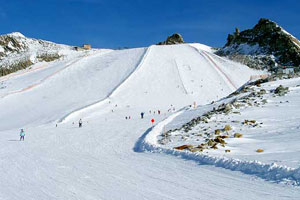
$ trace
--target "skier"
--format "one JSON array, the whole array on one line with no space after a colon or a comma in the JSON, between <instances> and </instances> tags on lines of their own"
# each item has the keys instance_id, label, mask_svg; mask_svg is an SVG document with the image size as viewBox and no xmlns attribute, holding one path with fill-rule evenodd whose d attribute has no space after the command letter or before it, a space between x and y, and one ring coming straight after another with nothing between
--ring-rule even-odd
<instances>
[{"instance_id":1,"label":"skier","mask_svg":"<svg viewBox=\"0 0 300 200\"><path fill-rule=\"evenodd\" d=\"M23 129L21 129L20 134L20 141L23 140L24 142L25 133Z\"/></svg>"},{"instance_id":2,"label":"skier","mask_svg":"<svg viewBox=\"0 0 300 200\"><path fill-rule=\"evenodd\" d=\"M158 114L160 114L160 110L158 110Z\"/></svg>"},{"instance_id":3,"label":"skier","mask_svg":"<svg viewBox=\"0 0 300 200\"><path fill-rule=\"evenodd\" d=\"M79 122L79 128L82 127L82 119L80 119Z\"/></svg>"},{"instance_id":4,"label":"skier","mask_svg":"<svg viewBox=\"0 0 300 200\"><path fill-rule=\"evenodd\" d=\"M141 119L145 118L144 117L144 112L141 112Z\"/></svg>"},{"instance_id":5,"label":"skier","mask_svg":"<svg viewBox=\"0 0 300 200\"><path fill-rule=\"evenodd\" d=\"M153 126L155 121L153 117L151 120L152 126Z\"/></svg>"}]
</instances>

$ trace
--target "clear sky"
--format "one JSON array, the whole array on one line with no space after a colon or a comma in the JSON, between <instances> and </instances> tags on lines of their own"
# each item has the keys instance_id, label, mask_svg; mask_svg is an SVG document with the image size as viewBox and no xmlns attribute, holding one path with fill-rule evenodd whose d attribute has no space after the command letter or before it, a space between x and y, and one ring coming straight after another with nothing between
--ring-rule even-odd
<instances>
[{"instance_id":1,"label":"clear sky","mask_svg":"<svg viewBox=\"0 0 300 200\"><path fill-rule=\"evenodd\" d=\"M139 47L148 46L166 39L167 36L177 32L181 34L186 42L197 42L217 47L223 46L226 42L227 34L233 32L235 27L239 27L241 30L252 28L258 21L261 17L269 18L285 28L289 32L300 39L300 0L0 0L0 34L18 31L29 37L37 38L70 45L80 45L84 43L90 43L93 47L104 48L131 47Z\"/></svg>"}]
</instances>

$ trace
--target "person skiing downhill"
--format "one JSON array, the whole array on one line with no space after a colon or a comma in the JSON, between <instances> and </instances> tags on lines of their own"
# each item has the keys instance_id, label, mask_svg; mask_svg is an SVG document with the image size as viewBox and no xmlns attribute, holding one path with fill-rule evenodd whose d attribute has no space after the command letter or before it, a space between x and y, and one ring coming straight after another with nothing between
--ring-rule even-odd
<instances>
[{"instance_id":1,"label":"person skiing downhill","mask_svg":"<svg viewBox=\"0 0 300 200\"><path fill-rule=\"evenodd\" d=\"M79 122L79 128L82 127L82 119L80 119Z\"/></svg>"},{"instance_id":2,"label":"person skiing downhill","mask_svg":"<svg viewBox=\"0 0 300 200\"><path fill-rule=\"evenodd\" d=\"M21 129L20 134L20 141L23 140L24 142L25 133L23 129Z\"/></svg>"}]
</instances>

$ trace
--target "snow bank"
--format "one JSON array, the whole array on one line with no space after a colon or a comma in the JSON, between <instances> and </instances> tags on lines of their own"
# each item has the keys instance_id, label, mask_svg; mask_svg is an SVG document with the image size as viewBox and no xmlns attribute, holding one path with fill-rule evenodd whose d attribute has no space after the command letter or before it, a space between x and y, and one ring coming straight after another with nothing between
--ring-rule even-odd
<instances>
[{"instance_id":1,"label":"snow bank","mask_svg":"<svg viewBox=\"0 0 300 200\"><path fill-rule=\"evenodd\" d=\"M234 171L239 171L248 174L255 175L266 180L278 183L285 183L291 185L300 186L300 168L293 168L282 165L279 165L275 163L270 164L266 164L258 161L246 161L238 159L229 158L206 155L202 153L193 153L186 151L181 151L164 147L157 142L157 138L162 132L165 126L171 122L179 115L184 111L180 111L172 115L147 131L140 139L137 143L134 149L137 152L141 152L145 151L159 153L163 152L164 153L173 155L178 156L184 159L193 160L198 162L201 164L206 164L213 165L217 167L220 167Z\"/></svg>"}]
</instances>

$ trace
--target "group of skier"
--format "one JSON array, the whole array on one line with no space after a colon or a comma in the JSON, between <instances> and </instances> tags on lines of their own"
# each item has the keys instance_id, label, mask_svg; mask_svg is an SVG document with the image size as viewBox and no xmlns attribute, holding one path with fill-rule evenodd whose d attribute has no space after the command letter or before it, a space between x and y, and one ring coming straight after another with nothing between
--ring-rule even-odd
<instances>
[{"instance_id":1,"label":"group of skier","mask_svg":"<svg viewBox=\"0 0 300 200\"><path fill-rule=\"evenodd\" d=\"M25 137L25 132L23 128L20 131L20 141L24 141ZM79 129L80 128L83 126L83 122L81 118L78 122ZM140 113L141 119L145 118L144 117L145 113L143 112ZM172 108L168 110L168 112L173 111L171 110L175 111L175 108L171 105ZM126 116L125 118L126 120L130 120L131 118L131 116ZM153 111L149 110L150 115L151 113L156 114L156 111ZM160 115L161 113L161 111L159 110L157 110L157 114ZM153 124L154 124L154 120L152 117L151 122ZM56 123L56 127L58 126ZM117 105L114 106L117 107ZM74 125L74 122L73 123Z\"/></svg>"}]
</instances>

